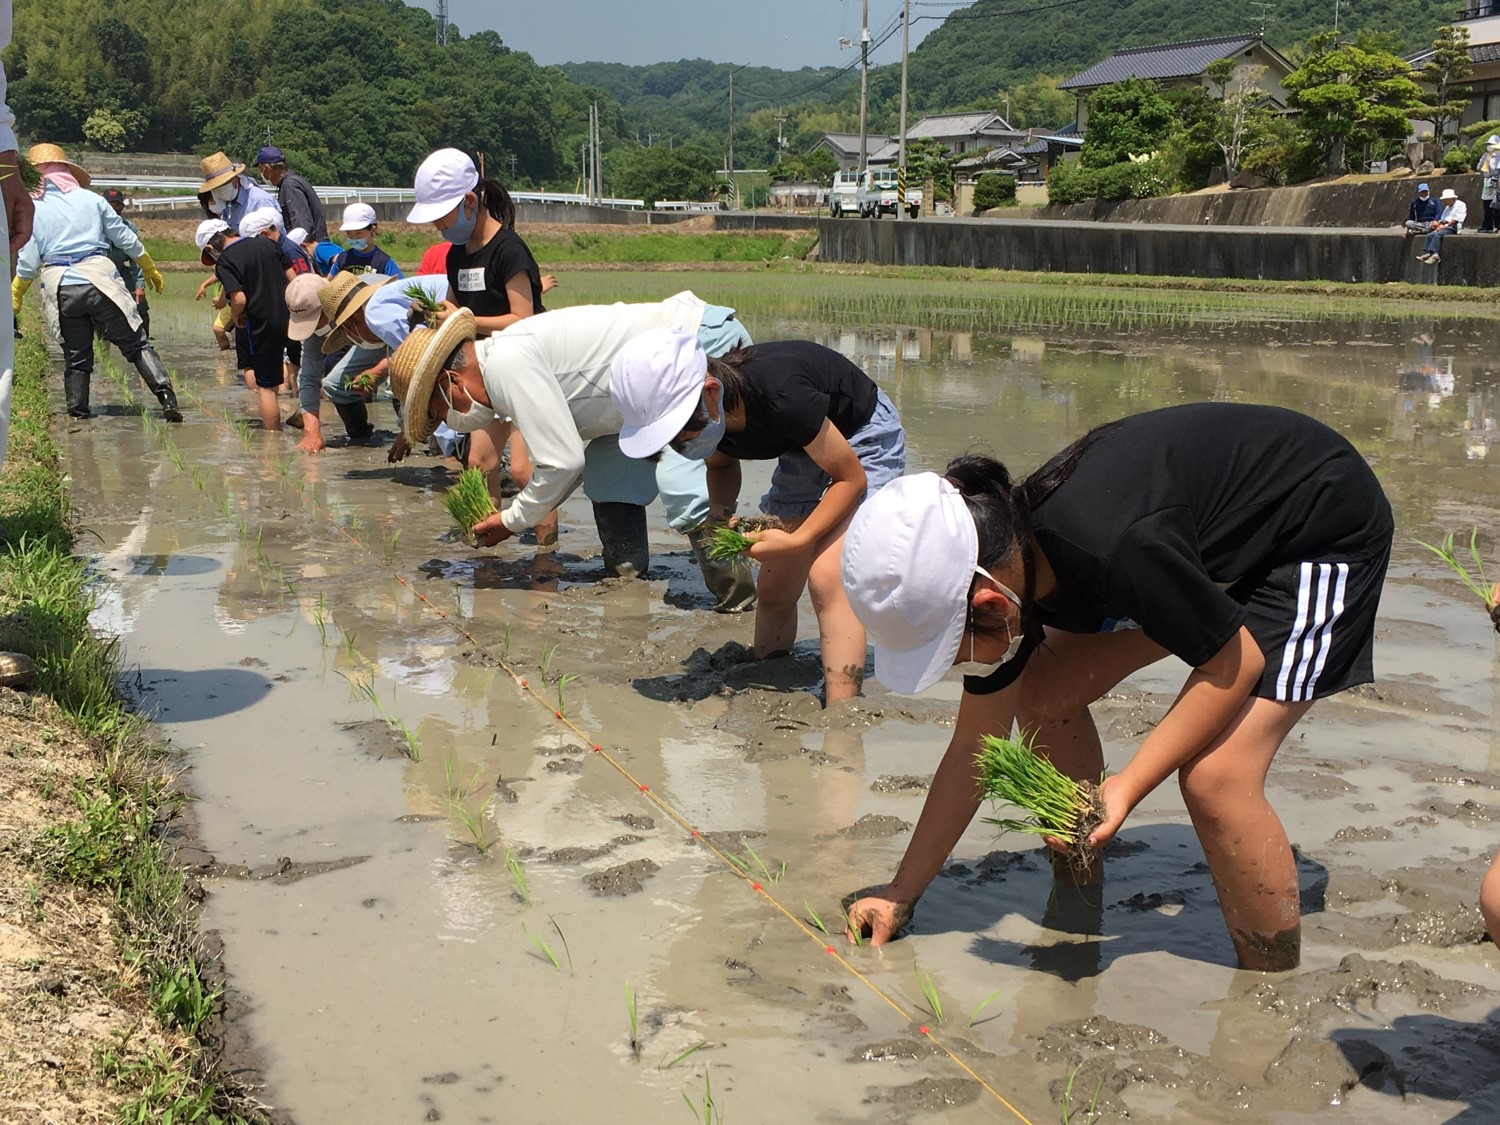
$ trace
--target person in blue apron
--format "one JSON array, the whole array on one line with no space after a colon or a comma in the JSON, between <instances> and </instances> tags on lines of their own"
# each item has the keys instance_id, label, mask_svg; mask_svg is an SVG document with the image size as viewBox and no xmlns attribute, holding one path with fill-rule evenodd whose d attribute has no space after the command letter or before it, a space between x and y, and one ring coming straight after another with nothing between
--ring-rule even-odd
<instances>
[{"instance_id":1,"label":"person in blue apron","mask_svg":"<svg viewBox=\"0 0 1500 1125\"><path fill-rule=\"evenodd\" d=\"M158 294L164 290L164 278L137 235L102 197L86 189L91 179L81 167L67 160L61 147L41 143L30 150L27 157L43 176L36 198L32 238L21 251L13 291L13 308L18 311L27 289L39 278L42 284L43 312L50 334L63 350L65 365L64 383L67 411L72 418L91 418L90 391L96 333L118 347L159 401L168 421L182 421L171 379L149 340L135 298L108 254L113 246L140 265L145 283Z\"/></svg>"}]
</instances>

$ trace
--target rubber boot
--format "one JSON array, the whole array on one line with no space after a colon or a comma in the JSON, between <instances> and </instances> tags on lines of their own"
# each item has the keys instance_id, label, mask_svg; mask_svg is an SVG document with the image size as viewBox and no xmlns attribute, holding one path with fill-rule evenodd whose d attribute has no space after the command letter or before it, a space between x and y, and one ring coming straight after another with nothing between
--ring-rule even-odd
<instances>
[{"instance_id":1,"label":"rubber boot","mask_svg":"<svg viewBox=\"0 0 1500 1125\"><path fill-rule=\"evenodd\" d=\"M335 403L335 408L345 428L352 443L365 444L374 436L374 428L368 419L367 405L361 401L352 403Z\"/></svg>"},{"instance_id":2,"label":"rubber boot","mask_svg":"<svg viewBox=\"0 0 1500 1125\"><path fill-rule=\"evenodd\" d=\"M169 375L154 349L146 346L138 355L133 362L146 385L157 398L163 409L166 420L170 422L179 423L183 420Z\"/></svg>"},{"instance_id":3,"label":"rubber boot","mask_svg":"<svg viewBox=\"0 0 1500 1125\"><path fill-rule=\"evenodd\" d=\"M595 520L602 546L604 566L608 575L624 577L643 577L648 570L649 562L645 509L639 505L609 502L593 504Z\"/></svg>"},{"instance_id":4,"label":"rubber boot","mask_svg":"<svg viewBox=\"0 0 1500 1125\"><path fill-rule=\"evenodd\" d=\"M716 598L714 611L720 613L739 613L754 609L756 598L754 576L748 561L742 556L717 561L708 556L713 528L707 523L688 533L688 539L708 589Z\"/></svg>"}]
</instances>

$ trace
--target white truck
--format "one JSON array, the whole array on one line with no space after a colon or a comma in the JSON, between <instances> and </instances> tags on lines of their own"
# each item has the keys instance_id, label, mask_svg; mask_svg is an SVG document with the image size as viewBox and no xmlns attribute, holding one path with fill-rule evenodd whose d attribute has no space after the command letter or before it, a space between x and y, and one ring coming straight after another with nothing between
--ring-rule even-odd
<instances>
[{"instance_id":1,"label":"white truck","mask_svg":"<svg viewBox=\"0 0 1500 1125\"><path fill-rule=\"evenodd\" d=\"M853 171L836 173L833 179L829 197L830 214L834 219L846 214L856 214L859 209L858 196L860 184L860 175Z\"/></svg>"},{"instance_id":2,"label":"white truck","mask_svg":"<svg viewBox=\"0 0 1500 1125\"><path fill-rule=\"evenodd\" d=\"M877 218L884 214L896 215L898 208L898 174L895 168L867 170L863 175L856 199L859 216L866 218ZM922 202L921 190L908 181L905 199L906 210L913 219L919 216Z\"/></svg>"}]
</instances>

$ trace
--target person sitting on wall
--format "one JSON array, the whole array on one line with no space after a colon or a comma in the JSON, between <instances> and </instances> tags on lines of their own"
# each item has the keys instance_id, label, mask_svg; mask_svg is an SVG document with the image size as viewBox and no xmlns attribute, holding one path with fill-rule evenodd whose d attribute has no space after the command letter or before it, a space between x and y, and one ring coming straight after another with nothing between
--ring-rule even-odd
<instances>
[{"instance_id":1,"label":"person sitting on wall","mask_svg":"<svg viewBox=\"0 0 1500 1125\"><path fill-rule=\"evenodd\" d=\"M1407 218L1404 225L1407 237L1420 233L1425 235L1439 218L1439 208L1436 200L1431 197L1429 185L1425 183L1419 183L1417 193L1410 203Z\"/></svg>"},{"instance_id":2,"label":"person sitting on wall","mask_svg":"<svg viewBox=\"0 0 1500 1125\"><path fill-rule=\"evenodd\" d=\"M1424 240L1423 251L1416 256L1418 260L1430 265L1440 264L1440 250L1443 239L1447 236L1459 234L1467 217L1467 207L1452 188L1443 190L1440 198L1443 208L1439 219L1432 224Z\"/></svg>"}]
</instances>

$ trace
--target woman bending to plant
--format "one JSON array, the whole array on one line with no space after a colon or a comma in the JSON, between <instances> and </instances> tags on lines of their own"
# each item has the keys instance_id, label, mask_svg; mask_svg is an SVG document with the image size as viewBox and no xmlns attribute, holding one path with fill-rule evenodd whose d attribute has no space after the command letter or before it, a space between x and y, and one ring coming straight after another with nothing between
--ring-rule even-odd
<instances>
[{"instance_id":1,"label":"woman bending to plant","mask_svg":"<svg viewBox=\"0 0 1500 1125\"><path fill-rule=\"evenodd\" d=\"M1313 419L1279 408L1206 402L1147 412L1097 428L1017 485L995 460L970 456L952 462L945 473L906 477L872 498L851 522L843 552L843 578L851 606L874 640L876 677L897 692L923 691L955 665L967 671L957 722L909 847L889 886L852 904L849 921L880 944L893 938L979 808L982 767L975 759L985 736L1008 736L1016 723L1068 778L1098 783L1103 771L1102 747L1088 707L1131 672L1173 653L1192 668L1174 704L1121 770L1098 785L1103 817L1084 842L1102 849L1144 797L1175 772L1210 868L1240 965L1263 972L1293 968L1301 958L1298 877L1285 829L1265 797L1264 782L1277 748L1316 699L1371 681L1375 614L1392 541L1391 507L1364 459L1345 439ZM1098 864L1083 879L1099 881Z\"/></svg>"},{"instance_id":2,"label":"woman bending to plant","mask_svg":"<svg viewBox=\"0 0 1500 1125\"><path fill-rule=\"evenodd\" d=\"M905 461L904 433L893 404L869 377L841 354L809 341L782 341L735 349L719 359L709 358L692 335L662 328L635 339L614 359L610 397L625 422L620 433L620 451L634 458L655 458L668 446L689 458L706 459L711 520L730 521L738 504L742 460L777 460L769 492L760 500L760 510L781 520L781 526L752 532L746 554L759 563L754 652L761 659L789 651L796 639L797 603L806 587L818 620L826 704L860 695L865 663L865 632L850 608L839 577L840 552L848 522L864 498L903 473Z\"/></svg>"}]
</instances>

